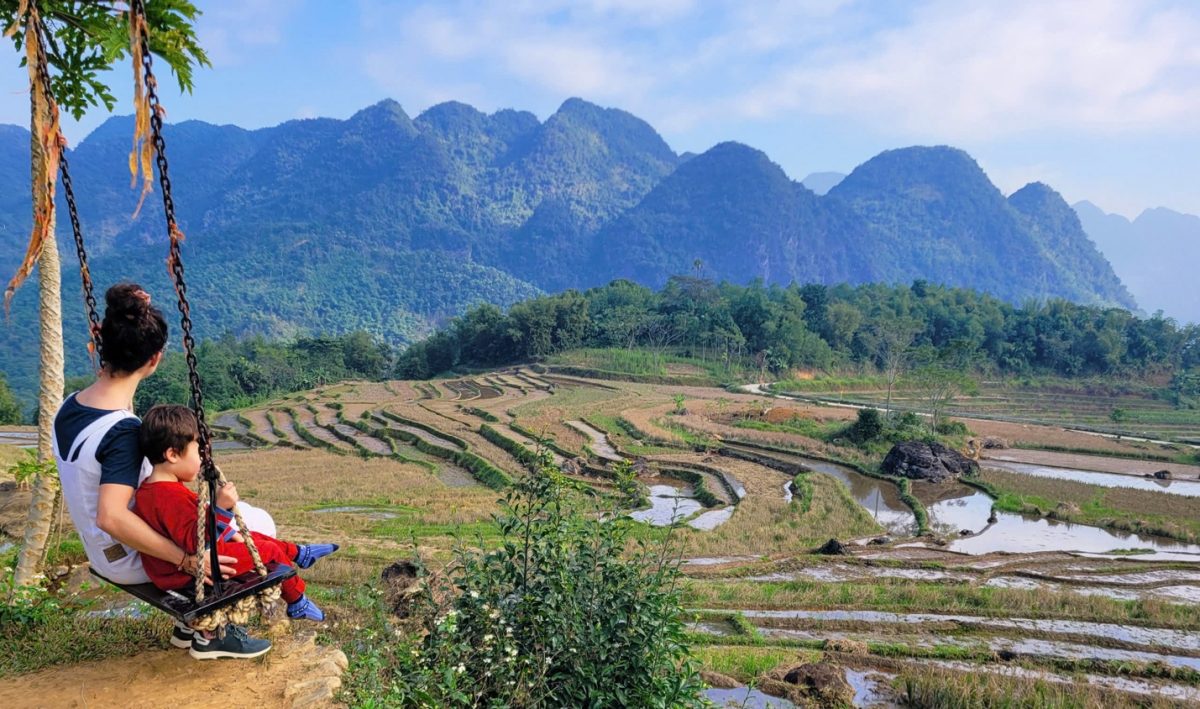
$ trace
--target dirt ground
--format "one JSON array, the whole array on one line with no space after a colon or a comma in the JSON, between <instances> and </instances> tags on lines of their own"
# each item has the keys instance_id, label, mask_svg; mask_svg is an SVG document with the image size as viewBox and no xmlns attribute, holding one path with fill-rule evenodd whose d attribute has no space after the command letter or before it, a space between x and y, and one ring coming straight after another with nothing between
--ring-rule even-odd
<instances>
[{"instance_id":1,"label":"dirt ground","mask_svg":"<svg viewBox=\"0 0 1200 709\"><path fill-rule=\"evenodd\" d=\"M121 707L155 709L168 706L177 709L211 707L234 707L329 706L329 701L314 701L316 685L333 687L341 681L332 679L333 673L346 658L337 651L315 646L313 633L277 637L273 650L261 658L247 661L225 660L201 662L191 658L186 650L172 648L125 658L115 658L55 668L5 679L0 685L0 705L9 709L40 707ZM299 680L331 678L309 687L288 688ZM328 697L330 691L318 693Z\"/></svg>"}]
</instances>

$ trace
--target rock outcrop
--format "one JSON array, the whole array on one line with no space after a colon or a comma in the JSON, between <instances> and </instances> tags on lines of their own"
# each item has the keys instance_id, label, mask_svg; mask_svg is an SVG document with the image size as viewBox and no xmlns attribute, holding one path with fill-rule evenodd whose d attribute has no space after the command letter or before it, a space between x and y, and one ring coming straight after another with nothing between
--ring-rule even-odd
<instances>
[{"instance_id":1,"label":"rock outcrop","mask_svg":"<svg viewBox=\"0 0 1200 709\"><path fill-rule=\"evenodd\" d=\"M979 470L978 464L960 453L938 443L929 443L918 441L906 441L895 445L888 453L882 464L883 471L890 475L936 483L951 481L963 476L976 475Z\"/></svg>"},{"instance_id":2,"label":"rock outcrop","mask_svg":"<svg viewBox=\"0 0 1200 709\"><path fill-rule=\"evenodd\" d=\"M834 664L821 662L801 665L791 669L784 676L784 682L796 686L804 697L814 700L821 706L851 706L855 693L846 678L844 669Z\"/></svg>"}]
</instances>

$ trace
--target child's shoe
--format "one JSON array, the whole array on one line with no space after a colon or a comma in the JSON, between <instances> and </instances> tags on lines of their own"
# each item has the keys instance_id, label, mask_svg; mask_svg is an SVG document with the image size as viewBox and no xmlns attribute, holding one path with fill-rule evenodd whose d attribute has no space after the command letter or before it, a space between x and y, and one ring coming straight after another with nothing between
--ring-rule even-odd
<instances>
[{"instance_id":1,"label":"child's shoe","mask_svg":"<svg viewBox=\"0 0 1200 709\"><path fill-rule=\"evenodd\" d=\"M324 621L325 615L321 609L309 599L306 595L302 595L301 598L287 606L287 614L290 619L306 619L316 621Z\"/></svg>"},{"instance_id":2,"label":"child's shoe","mask_svg":"<svg viewBox=\"0 0 1200 709\"><path fill-rule=\"evenodd\" d=\"M299 568L306 569L312 566L317 560L334 552L339 549L339 545L330 543L325 544L315 544L298 546L298 550L295 560L296 564Z\"/></svg>"}]
</instances>

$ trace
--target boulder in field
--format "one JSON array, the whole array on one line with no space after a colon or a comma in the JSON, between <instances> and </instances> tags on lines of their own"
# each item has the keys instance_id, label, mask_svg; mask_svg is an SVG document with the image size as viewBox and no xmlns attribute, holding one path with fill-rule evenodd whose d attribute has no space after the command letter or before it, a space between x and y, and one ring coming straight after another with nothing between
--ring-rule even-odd
<instances>
[{"instance_id":1,"label":"boulder in field","mask_svg":"<svg viewBox=\"0 0 1200 709\"><path fill-rule=\"evenodd\" d=\"M844 668L825 662L803 664L793 668L784 675L784 682L797 686L803 695L815 701L821 706L851 706L855 693L846 678Z\"/></svg>"},{"instance_id":2,"label":"boulder in field","mask_svg":"<svg viewBox=\"0 0 1200 709\"><path fill-rule=\"evenodd\" d=\"M703 671L699 674L701 679L708 687L719 689L733 689L743 686L743 683L732 677L712 671Z\"/></svg>"},{"instance_id":3,"label":"boulder in field","mask_svg":"<svg viewBox=\"0 0 1200 709\"><path fill-rule=\"evenodd\" d=\"M822 555L847 555L850 553L844 544L835 538L831 538L823 545L814 552Z\"/></svg>"},{"instance_id":4,"label":"boulder in field","mask_svg":"<svg viewBox=\"0 0 1200 709\"><path fill-rule=\"evenodd\" d=\"M951 481L961 477L974 475L979 472L978 464L960 453L938 443L928 443L920 441L907 441L894 445L883 461L882 468L886 474L912 479L938 483Z\"/></svg>"}]
</instances>

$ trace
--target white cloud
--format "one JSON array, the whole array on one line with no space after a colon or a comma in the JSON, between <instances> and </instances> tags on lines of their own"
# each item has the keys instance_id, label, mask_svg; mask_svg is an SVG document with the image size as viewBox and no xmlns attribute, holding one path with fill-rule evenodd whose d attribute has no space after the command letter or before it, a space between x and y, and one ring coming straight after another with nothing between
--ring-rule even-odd
<instances>
[{"instance_id":1,"label":"white cloud","mask_svg":"<svg viewBox=\"0 0 1200 709\"><path fill-rule=\"evenodd\" d=\"M452 84L473 84L491 96L486 105L512 103L513 88L559 98L575 95L624 107L654 122L682 128L722 116L776 121L798 113L843 117L892 134L947 141L975 140L1049 128L1100 133L1186 127L1200 111L1200 16L1195 5L1144 0L990 0L971 2L932 0L912 4L854 0L784 2L585 0L516 0L502 5L472 0L433 3L397 10L395 4L376 0L365 5L371 74L388 90L403 93L422 81L412 77L422 71Z\"/></svg>"},{"instance_id":2,"label":"white cloud","mask_svg":"<svg viewBox=\"0 0 1200 709\"><path fill-rule=\"evenodd\" d=\"M271 46L279 45L283 38L283 28L297 8L297 0L241 0L234 2L205 3L196 24L199 45L204 47L215 67L235 66L250 60L255 52Z\"/></svg>"},{"instance_id":3,"label":"white cloud","mask_svg":"<svg viewBox=\"0 0 1200 709\"><path fill-rule=\"evenodd\" d=\"M1051 3L1032 0L979 3L937 1L925 4L908 23L882 30L864 42L833 44L776 71L732 99L730 107L748 116L767 116L798 110L850 116L877 127L953 140L988 138L1031 130L1066 129L1106 133L1153 128L1175 128L1192 121L1200 107L1200 24L1195 15L1145 2L1102 0Z\"/></svg>"}]
</instances>

